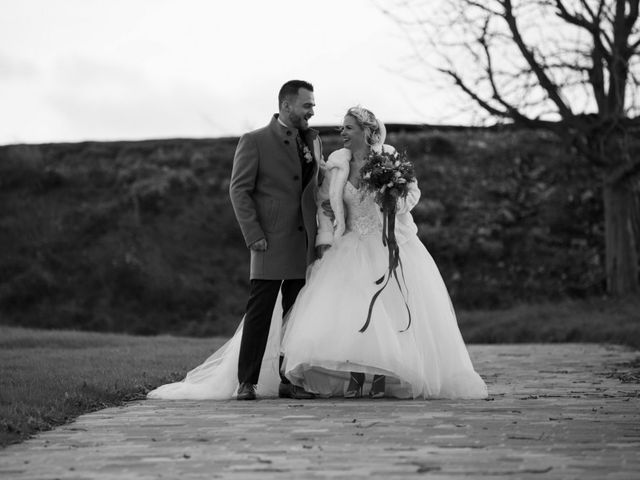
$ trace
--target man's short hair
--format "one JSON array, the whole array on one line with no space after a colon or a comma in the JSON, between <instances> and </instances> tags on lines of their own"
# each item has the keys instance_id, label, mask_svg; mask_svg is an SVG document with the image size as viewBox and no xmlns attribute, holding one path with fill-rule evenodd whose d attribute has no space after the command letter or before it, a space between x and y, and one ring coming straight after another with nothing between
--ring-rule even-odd
<instances>
[{"instance_id":1,"label":"man's short hair","mask_svg":"<svg viewBox=\"0 0 640 480\"><path fill-rule=\"evenodd\" d=\"M301 80L290 80L283 85L280 90L278 96L278 104L280 108L284 100L288 99L293 96L297 96L300 88L303 88L313 92L313 86L308 82Z\"/></svg>"}]
</instances>

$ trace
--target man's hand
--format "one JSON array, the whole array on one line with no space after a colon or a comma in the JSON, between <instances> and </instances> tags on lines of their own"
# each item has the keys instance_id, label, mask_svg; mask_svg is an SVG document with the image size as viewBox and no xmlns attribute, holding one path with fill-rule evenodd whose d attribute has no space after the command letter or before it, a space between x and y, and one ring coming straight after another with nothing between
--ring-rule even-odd
<instances>
[{"instance_id":1,"label":"man's hand","mask_svg":"<svg viewBox=\"0 0 640 480\"><path fill-rule=\"evenodd\" d=\"M249 249L256 251L265 251L268 249L268 245L266 239L262 238L262 239L256 241L249 245Z\"/></svg>"},{"instance_id":2,"label":"man's hand","mask_svg":"<svg viewBox=\"0 0 640 480\"><path fill-rule=\"evenodd\" d=\"M318 259L321 259L326 251L331 248L331 245L329 244L324 244L316 246L316 255Z\"/></svg>"}]
</instances>

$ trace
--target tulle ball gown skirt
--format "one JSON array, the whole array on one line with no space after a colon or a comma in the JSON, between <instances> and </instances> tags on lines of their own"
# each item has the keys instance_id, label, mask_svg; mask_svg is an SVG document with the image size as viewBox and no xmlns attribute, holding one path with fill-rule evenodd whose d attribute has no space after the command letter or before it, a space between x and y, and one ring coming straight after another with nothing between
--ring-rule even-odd
<instances>
[{"instance_id":1,"label":"tulle ball gown skirt","mask_svg":"<svg viewBox=\"0 0 640 480\"><path fill-rule=\"evenodd\" d=\"M376 300L368 328L362 332L372 297L383 286L375 283L388 271L388 250L382 243L379 232L363 235L348 231L309 270L306 283L288 317L282 345L285 358L284 369L288 378L294 383L321 396L343 396L351 372L364 372L368 383L374 374L386 375L386 395L399 398L484 398L488 395L486 385L474 369L458 327L456 317L447 291L438 269L426 248L415 236L400 245L401 268L397 269L399 284L392 278Z\"/></svg>"}]
</instances>

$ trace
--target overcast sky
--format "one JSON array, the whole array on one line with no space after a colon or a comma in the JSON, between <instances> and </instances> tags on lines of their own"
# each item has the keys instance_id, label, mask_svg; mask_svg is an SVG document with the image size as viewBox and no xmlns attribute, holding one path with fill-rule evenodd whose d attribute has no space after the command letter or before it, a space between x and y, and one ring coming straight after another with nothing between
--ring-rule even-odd
<instances>
[{"instance_id":1,"label":"overcast sky","mask_svg":"<svg viewBox=\"0 0 640 480\"><path fill-rule=\"evenodd\" d=\"M373 110L384 122L461 123L464 119L449 116L448 98L427 83L407 79L406 66L411 55L410 46L395 24L380 11L373 0L225 0L0 0L0 144L95 140L141 139L176 137L213 137L235 135L266 124L277 108L277 91L283 82L296 77L314 83L317 108L312 125L338 124L347 108L358 103Z\"/></svg>"}]
</instances>

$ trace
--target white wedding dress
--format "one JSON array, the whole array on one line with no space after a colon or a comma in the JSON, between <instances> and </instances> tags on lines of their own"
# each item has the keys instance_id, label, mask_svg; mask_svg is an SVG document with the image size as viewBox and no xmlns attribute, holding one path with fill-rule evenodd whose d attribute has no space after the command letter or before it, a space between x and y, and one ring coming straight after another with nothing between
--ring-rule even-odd
<instances>
[{"instance_id":1,"label":"white wedding dress","mask_svg":"<svg viewBox=\"0 0 640 480\"><path fill-rule=\"evenodd\" d=\"M347 181L343 194L346 211L346 231L310 270L307 281L290 313L282 347L285 357L284 368L287 376L293 383L322 396L343 396L351 371L367 373L367 384L374 374L386 375L386 395L401 398L483 398L487 396L486 384L474 370L460 332L449 296L440 274L430 254L415 234L400 245L401 266L398 270L399 284L392 278L375 303L368 328L361 333L372 297L381 287L374 282L388 271L389 252L382 242L382 227L378 210L372 195L363 193ZM411 314L411 325L407 311L407 305Z\"/></svg>"},{"instance_id":2,"label":"white wedding dress","mask_svg":"<svg viewBox=\"0 0 640 480\"><path fill-rule=\"evenodd\" d=\"M449 296L440 274L430 254L415 235L399 246L402 269L398 268L400 288L393 278L376 301L367 330L359 332L366 320L370 301L380 286L375 283L388 269L388 252L381 239L382 227L373 197L362 193L347 181L343 194L346 211L346 231L322 257L309 268L306 282L288 316L282 333L282 311L279 298L273 317L256 393L261 397L276 397L279 383L278 360L281 351L285 354L284 369L291 382L323 397L342 396L352 371L386 375L386 395L401 398L486 398L487 386L474 370L459 330ZM242 327L242 322L234 336L201 365L189 372L183 381L162 386L147 395L154 399L229 399L235 397L237 385L237 366ZM407 305L411 314L411 323L408 327Z\"/></svg>"},{"instance_id":3,"label":"white wedding dress","mask_svg":"<svg viewBox=\"0 0 640 480\"><path fill-rule=\"evenodd\" d=\"M228 341L200 365L190 371L182 381L163 385L148 393L146 398L153 399L176 400L181 399L206 400L227 400L236 397L238 385L238 361L244 318L232 338ZM257 394L262 398L277 397L280 378L278 373L281 338L282 313L281 300L279 295L273 314L266 348L259 376L259 382L256 389Z\"/></svg>"}]
</instances>

